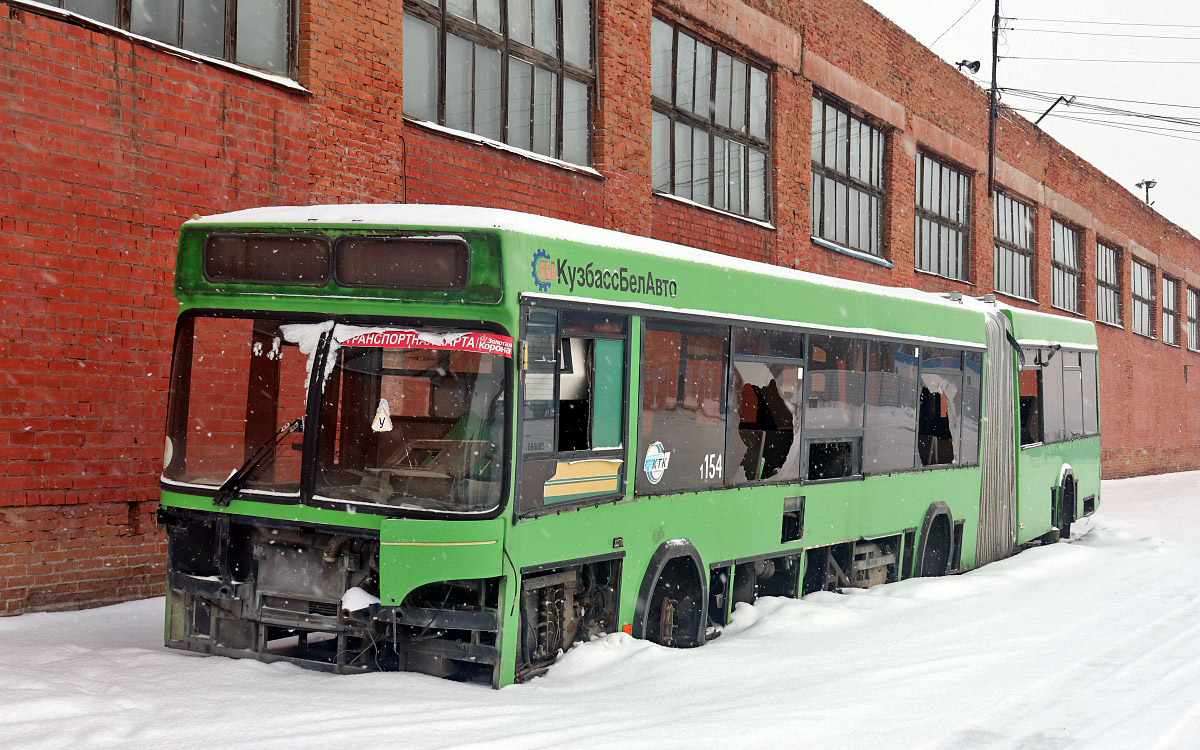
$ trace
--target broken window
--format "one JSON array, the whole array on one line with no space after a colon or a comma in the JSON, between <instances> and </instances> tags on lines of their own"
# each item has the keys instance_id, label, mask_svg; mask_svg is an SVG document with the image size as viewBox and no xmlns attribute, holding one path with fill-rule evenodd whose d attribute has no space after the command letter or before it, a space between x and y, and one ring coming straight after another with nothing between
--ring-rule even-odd
<instances>
[{"instance_id":1,"label":"broken window","mask_svg":"<svg viewBox=\"0 0 1200 750\"><path fill-rule=\"evenodd\" d=\"M539 308L526 309L526 351L523 361L521 511L535 511L545 505L619 494L623 462L623 421L625 404L627 315Z\"/></svg>"},{"instance_id":2,"label":"broken window","mask_svg":"<svg viewBox=\"0 0 1200 750\"><path fill-rule=\"evenodd\" d=\"M638 456L641 463L636 476L636 489L639 494L723 487L725 474L725 378L728 360L729 328L681 321L645 319L642 353L642 405Z\"/></svg>"},{"instance_id":3,"label":"broken window","mask_svg":"<svg viewBox=\"0 0 1200 750\"><path fill-rule=\"evenodd\" d=\"M959 463L958 454L962 436L961 420L963 387L962 368L962 351L935 348L929 347L922 352L921 371L921 387L919 401L917 447L920 464L924 466L948 465Z\"/></svg>"},{"instance_id":4,"label":"broken window","mask_svg":"<svg viewBox=\"0 0 1200 750\"><path fill-rule=\"evenodd\" d=\"M729 429L727 465L731 484L765 480L783 481L799 479L800 429L799 404L802 380L803 334L738 328L734 332L734 356L731 395L733 401Z\"/></svg>"},{"instance_id":5,"label":"broken window","mask_svg":"<svg viewBox=\"0 0 1200 750\"><path fill-rule=\"evenodd\" d=\"M861 461L865 391L865 341L835 336L809 335L807 392L805 406L805 439L807 443L807 478L811 480L828 479L861 474Z\"/></svg>"}]
</instances>

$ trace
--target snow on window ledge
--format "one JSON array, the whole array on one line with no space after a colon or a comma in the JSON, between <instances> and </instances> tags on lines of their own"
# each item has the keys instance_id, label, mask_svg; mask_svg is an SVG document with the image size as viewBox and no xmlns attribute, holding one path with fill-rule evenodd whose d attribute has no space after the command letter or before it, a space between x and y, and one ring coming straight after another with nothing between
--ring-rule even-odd
<instances>
[{"instance_id":1,"label":"snow on window ledge","mask_svg":"<svg viewBox=\"0 0 1200 750\"><path fill-rule=\"evenodd\" d=\"M850 257L862 260L890 269L894 269L894 264L887 259L854 249L814 236L810 236L811 241L818 246L846 255Z\"/></svg>"},{"instance_id":2,"label":"snow on window ledge","mask_svg":"<svg viewBox=\"0 0 1200 750\"><path fill-rule=\"evenodd\" d=\"M308 89L289 77L271 73L221 59L211 57L143 36L71 11L31 0L9 0L10 4L44 16L55 18L123 38L190 61L206 63L287 89L306 94L310 93Z\"/></svg>"},{"instance_id":3,"label":"snow on window ledge","mask_svg":"<svg viewBox=\"0 0 1200 750\"><path fill-rule=\"evenodd\" d=\"M655 190L654 195L668 200L692 207L698 208L715 214L765 228L773 231L777 228L770 222L735 213L700 203L669 193Z\"/></svg>"},{"instance_id":4,"label":"snow on window ledge","mask_svg":"<svg viewBox=\"0 0 1200 750\"><path fill-rule=\"evenodd\" d=\"M433 122L407 116L403 118L406 123L461 140L486 146L563 169L602 179L605 178L600 172L590 167L576 164L527 150L469 132L444 126Z\"/></svg>"},{"instance_id":5,"label":"snow on window ledge","mask_svg":"<svg viewBox=\"0 0 1200 750\"><path fill-rule=\"evenodd\" d=\"M959 284L970 286L975 286L974 282L966 279L954 277L918 268L913 268L916 274L928 276L940 279Z\"/></svg>"}]
</instances>

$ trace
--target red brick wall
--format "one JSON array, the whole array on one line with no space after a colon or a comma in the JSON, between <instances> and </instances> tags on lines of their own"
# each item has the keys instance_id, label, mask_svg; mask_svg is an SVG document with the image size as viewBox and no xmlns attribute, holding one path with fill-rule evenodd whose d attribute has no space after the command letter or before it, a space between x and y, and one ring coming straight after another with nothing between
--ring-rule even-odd
<instances>
[{"instance_id":1,"label":"red brick wall","mask_svg":"<svg viewBox=\"0 0 1200 750\"><path fill-rule=\"evenodd\" d=\"M177 226L190 216L266 204L399 201L485 205L545 214L842 277L976 295L992 292L991 207L986 187L987 97L972 83L870 8L852 0L809 0L799 3L722 0L601 0L597 13L598 92L593 143L595 174L556 166L403 121L401 5L305 0L300 3L299 79L303 92L9 4L0 15L0 369L0 613L104 603L160 591L163 545L150 517L158 492L165 392L175 307L171 282ZM649 25L652 9L772 69L772 228L654 195L650 188ZM1155 267L1200 288L1195 259L1200 243L1023 120L1006 114L999 123L999 183L1038 203L1038 297L1048 311L1050 220L1056 212L1083 230L1084 318L1094 319L1094 241L1099 235L1123 247L1124 319L1129 320L1128 260L1134 254ZM1200 355L1104 325L1100 327L1104 471L1110 477L1200 466L1200 437L1187 417L1199 406ZM813 86L848 101L889 128L885 241L891 269L840 254L809 242L809 137ZM915 154L923 147L973 171L973 277L966 284L916 272L913 267Z\"/></svg>"},{"instance_id":2,"label":"red brick wall","mask_svg":"<svg viewBox=\"0 0 1200 750\"><path fill-rule=\"evenodd\" d=\"M0 570L0 613L106 603L160 592L165 544L153 521L163 444L163 408L176 306L171 289L177 226L192 215L252 205L308 200L307 97L123 39L9 6L0 19L0 249Z\"/></svg>"}]
</instances>

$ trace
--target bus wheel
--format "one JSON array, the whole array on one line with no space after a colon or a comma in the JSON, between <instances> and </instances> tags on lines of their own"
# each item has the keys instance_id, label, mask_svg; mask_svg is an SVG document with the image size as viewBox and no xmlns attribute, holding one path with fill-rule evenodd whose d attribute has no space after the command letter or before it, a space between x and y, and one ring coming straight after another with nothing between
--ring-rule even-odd
<instances>
[{"instance_id":1,"label":"bus wheel","mask_svg":"<svg viewBox=\"0 0 1200 750\"><path fill-rule=\"evenodd\" d=\"M703 593L701 584L691 560L686 557L678 557L668 562L659 576L648 601L645 624L645 638L661 645L671 647L686 648L700 645L701 637Z\"/></svg>"},{"instance_id":2,"label":"bus wheel","mask_svg":"<svg viewBox=\"0 0 1200 750\"><path fill-rule=\"evenodd\" d=\"M1058 537L1062 539L1069 539L1071 535L1071 526L1075 519L1077 483L1072 475L1067 474L1064 478L1061 486L1058 491L1057 516L1054 520L1059 532Z\"/></svg>"},{"instance_id":3,"label":"bus wheel","mask_svg":"<svg viewBox=\"0 0 1200 750\"><path fill-rule=\"evenodd\" d=\"M945 503L938 502L931 505L926 515L918 553L918 568L917 575L921 577L933 577L946 575L949 570L952 543L951 524L951 514Z\"/></svg>"}]
</instances>

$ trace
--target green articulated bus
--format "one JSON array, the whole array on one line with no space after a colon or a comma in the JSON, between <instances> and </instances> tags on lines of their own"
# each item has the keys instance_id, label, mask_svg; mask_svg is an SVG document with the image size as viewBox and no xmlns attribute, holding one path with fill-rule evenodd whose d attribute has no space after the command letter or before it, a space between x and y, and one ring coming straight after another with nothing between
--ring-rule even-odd
<instances>
[{"instance_id":1,"label":"green articulated bus","mask_svg":"<svg viewBox=\"0 0 1200 750\"><path fill-rule=\"evenodd\" d=\"M625 632L670 647L698 646L729 618L736 603L961 572L1009 555L1022 545L1056 540L1098 505L1100 452L1094 327L1080 320L1013 309L995 302L839 280L551 219L481 208L383 205L261 208L193 220L182 226L175 286L180 305L169 399L160 515L170 539L165 643L174 648L344 671L407 670L501 686L543 673L563 650L602 633Z\"/></svg>"}]
</instances>

